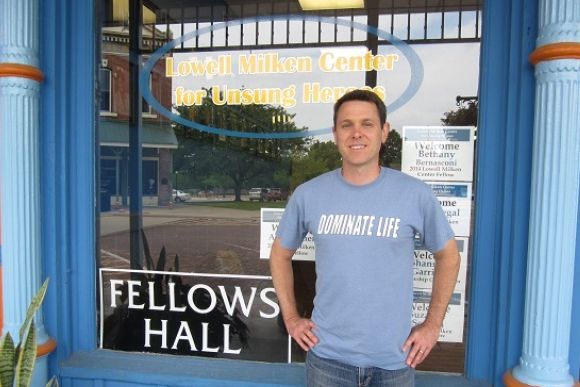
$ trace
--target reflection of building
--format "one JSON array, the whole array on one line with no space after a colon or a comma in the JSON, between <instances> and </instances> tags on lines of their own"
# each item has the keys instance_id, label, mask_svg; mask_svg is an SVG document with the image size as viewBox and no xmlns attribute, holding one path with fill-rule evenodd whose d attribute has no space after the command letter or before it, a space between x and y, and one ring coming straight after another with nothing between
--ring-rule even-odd
<instances>
[{"instance_id":1,"label":"reflection of building","mask_svg":"<svg viewBox=\"0 0 580 387\"><path fill-rule=\"evenodd\" d=\"M100 101L100 123L99 130L100 154L101 208L105 210L112 206L128 206L128 175L130 115L128 93L129 83L128 30L123 27L108 27L103 30L101 67L99 72L101 96ZM142 106L142 181L143 205L147 206L168 205L171 200L171 181L172 159L171 150L177 148L177 140L169 122L166 118L155 113L144 100ZM150 79L151 93L164 107L171 108L171 79L160 75L164 68L164 59L157 62ZM151 45L153 41L151 28L143 28L143 45ZM165 34L155 30L155 42L165 41Z\"/></svg>"}]
</instances>

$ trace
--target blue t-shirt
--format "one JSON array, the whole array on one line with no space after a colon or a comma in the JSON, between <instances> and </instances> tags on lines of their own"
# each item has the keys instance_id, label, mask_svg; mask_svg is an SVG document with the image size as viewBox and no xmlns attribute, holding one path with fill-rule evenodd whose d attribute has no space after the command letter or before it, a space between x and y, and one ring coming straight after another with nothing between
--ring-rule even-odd
<instances>
[{"instance_id":1,"label":"blue t-shirt","mask_svg":"<svg viewBox=\"0 0 580 387\"><path fill-rule=\"evenodd\" d=\"M418 234L425 248L433 252L440 251L454 235L441 208L431 189L421 181L398 171L382 168L379 177L371 183L360 186L345 182L339 170L326 173L305 183L296 189L287 206L277 231L282 246L288 249L297 249L308 232L314 237L317 280L312 319L316 325L315 332L320 342L312 350L319 356L361 367L376 367L393 370L405 367L406 354L401 349L410 332L412 312L414 239Z\"/></svg>"}]
</instances>

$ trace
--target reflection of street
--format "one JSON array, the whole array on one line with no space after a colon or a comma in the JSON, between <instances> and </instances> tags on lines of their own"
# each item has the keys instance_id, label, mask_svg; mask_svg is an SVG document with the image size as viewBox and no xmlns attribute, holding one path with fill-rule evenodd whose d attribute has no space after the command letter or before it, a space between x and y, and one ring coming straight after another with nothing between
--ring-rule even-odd
<instances>
[{"instance_id":1,"label":"reflection of street","mask_svg":"<svg viewBox=\"0 0 580 387\"><path fill-rule=\"evenodd\" d=\"M165 246L169 264L173 265L175 255L179 256L180 271L204 273L239 274L251 274L268 275L268 261L260 260L258 255L259 251L258 242L259 222L250 220L191 218L178 220L146 228L145 232L154 261L164 245ZM129 268L126 260L121 261L112 255L128 258L129 233L127 231L101 237L102 267Z\"/></svg>"},{"instance_id":2,"label":"reflection of street","mask_svg":"<svg viewBox=\"0 0 580 387\"><path fill-rule=\"evenodd\" d=\"M176 253L179 257L180 271L188 272L234 274L269 275L268 261L259 260L259 212L199 206L183 205L170 208L154 208L145 210L143 216L144 229L154 261L163 247L167 248L168 266L172 266ZM129 268L129 215L125 212L102 214L100 247L101 251L101 267L122 268Z\"/></svg>"}]
</instances>

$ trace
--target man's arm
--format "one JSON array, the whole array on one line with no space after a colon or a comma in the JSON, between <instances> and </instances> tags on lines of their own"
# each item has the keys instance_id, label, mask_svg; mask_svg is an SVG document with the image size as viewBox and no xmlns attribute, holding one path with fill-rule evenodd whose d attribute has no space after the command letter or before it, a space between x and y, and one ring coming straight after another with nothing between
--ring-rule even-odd
<instances>
[{"instance_id":1,"label":"man's arm","mask_svg":"<svg viewBox=\"0 0 580 387\"><path fill-rule=\"evenodd\" d=\"M414 327L405 343L403 347L403 352L410 350L407 359L407 364L414 368L425 359L437 342L445 314L455 286L460 265L460 258L455 239L451 239L447 243L444 248L434 254L435 264L431 299L428 313L424 322Z\"/></svg>"},{"instance_id":2,"label":"man's arm","mask_svg":"<svg viewBox=\"0 0 580 387\"><path fill-rule=\"evenodd\" d=\"M299 314L297 309L294 288L294 280L292 264L292 260L295 250L290 250L281 246L279 238L276 238L273 244L270 257L270 267L274 285L282 313L286 328L291 337L306 351L312 348L318 343L318 338L313 334L314 323L309 319L302 318Z\"/></svg>"}]
</instances>

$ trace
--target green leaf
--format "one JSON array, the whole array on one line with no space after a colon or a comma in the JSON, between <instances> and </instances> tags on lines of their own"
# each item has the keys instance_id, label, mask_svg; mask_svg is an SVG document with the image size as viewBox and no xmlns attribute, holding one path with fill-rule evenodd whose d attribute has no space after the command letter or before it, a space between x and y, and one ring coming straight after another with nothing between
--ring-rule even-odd
<instances>
[{"instance_id":1,"label":"green leaf","mask_svg":"<svg viewBox=\"0 0 580 387\"><path fill-rule=\"evenodd\" d=\"M0 386L12 387L14 378L15 354L15 348L14 343L9 332L0 339Z\"/></svg>"},{"instance_id":2,"label":"green leaf","mask_svg":"<svg viewBox=\"0 0 580 387\"><path fill-rule=\"evenodd\" d=\"M153 277L155 284L155 298L159 298L163 297L162 289L164 280L166 276L160 273L154 273ZM159 257L157 262L156 271L165 271L166 259L166 253L165 246L163 246Z\"/></svg>"},{"instance_id":3,"label":"green leaf","mask_svg":"<svg viewBox=\"0 0 580 387\"><path fill-rule=\"evenodd\" d=\"M166 259L166 253L165 246L163 246L157 263L156 270L157 271L165 271Z\"/></svg>"},{"instance_id":4,"label":"green leaf","mask_svg":"<svg viewBox=\"0 0 580 387\"><path fill-rule=\"evenodd\" d=\"M37 353L36 330L34 320L31 320L30 324L24 335L24 340L19 345L23 347L19 352L16 365L16 371L14 385L16 387L29 387L33 371Z\"/></svg>"},{"instance_id":5,"label":"green leaf","mask_svg":"<svg viewBox=\"0 0 580 387\"><path fill-rule=\"evenodd\" d=\"M144 250L144 254L146 261L146 266L147 270L152 270L153 268L153 261L150 250L147 238L146 237L144 230L141 230L142 236L142 241Z\"/></svg>"},{"instance_id":6,"label":"green leaf","mask_svg":"<svg viewBox=\"0 0 580 387\"><path fill-rule=\"evenodd\" d=\"M179 262L179 258L177 254L175 256L174 262L175 272L179 272L180 270Z\"/></svg>"},{"instance_id":7,"label":"green leaf","mask_svg":"<svg viewBox=\"0 0 580 387\"><path fill-rule=\"evenodd\" d=\"M25 321L21 327L19 334L21 343L24 342L23 337L25 332L33 319L36 312L40 307L46 294L47 289L48 287L49 279L47 278L37 293L32 300L28 308Z\"/></svg>"}]
</instances>

